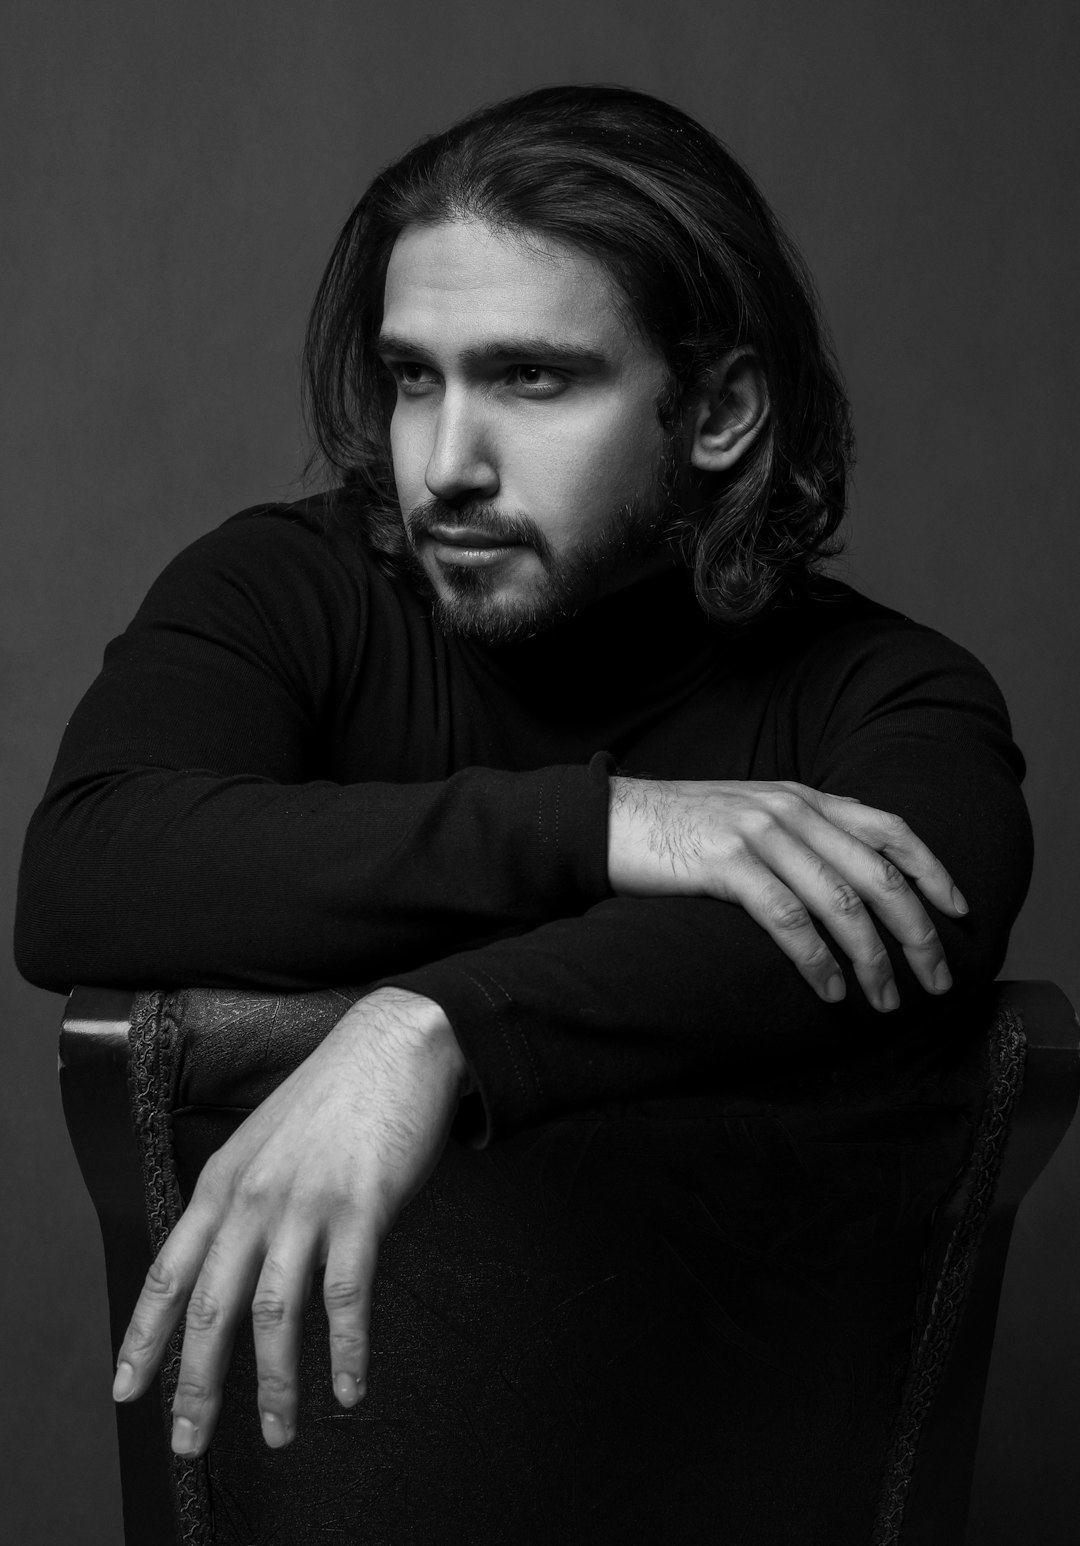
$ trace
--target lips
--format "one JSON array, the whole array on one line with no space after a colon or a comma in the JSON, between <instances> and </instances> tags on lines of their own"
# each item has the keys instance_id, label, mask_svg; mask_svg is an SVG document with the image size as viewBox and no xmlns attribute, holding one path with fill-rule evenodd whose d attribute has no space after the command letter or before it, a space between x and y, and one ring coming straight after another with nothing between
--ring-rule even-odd
<instances>
[{"instance_id":1,"label":"lips","mask_svg":"<svg viewBox=\"0 0 1080 1546\"><path fill-rule=\"evenodd\" d=\"M444 569L494 569L528 551L528 544L514 538L509 539L471 527L438 524L425 528L424 536L431 544L431 553L436 563Z\"/></svg>"},{"instance_id":2,"label":"lips","mask_svg":"<svg viewBox=\"0 0 1080 1546\"><path fill-rule=\"evenodd\" d=\"M447 525L434 525L426 528L425 535L443 546L474 551L493 549L502 549L522 545L517 542L469 527L455 527Z\"/></svg>"}]
</instances>

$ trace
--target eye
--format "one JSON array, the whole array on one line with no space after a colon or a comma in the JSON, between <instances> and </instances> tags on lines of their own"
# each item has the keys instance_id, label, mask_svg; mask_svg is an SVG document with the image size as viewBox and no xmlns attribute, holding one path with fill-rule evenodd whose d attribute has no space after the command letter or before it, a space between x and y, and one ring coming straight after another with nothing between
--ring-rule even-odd
<instances>
[{"instance_id":1,"label":"eye","mask_svg":"<svg viewBox=\"0 0 1080 1546\"><path fill-rule=\"evenodd\" d=\"M423 395L439 384L437 374L429 367L414 361L400 361L388 363L387 367L399 390L404 396L414 396Z\"/></svg>"},{"instance_id":2,"label":"eye","mask_svg":"<svg viewBox=\"0 0 1080 1546\"><path fill-rule=\"evenodd\" d=\"M552 369L542 365L523 363L512 366L508 372L508 380L511 386L527 397L536 398L556 396L568 386L567 377Z\"/></svg>"}]
</instances>

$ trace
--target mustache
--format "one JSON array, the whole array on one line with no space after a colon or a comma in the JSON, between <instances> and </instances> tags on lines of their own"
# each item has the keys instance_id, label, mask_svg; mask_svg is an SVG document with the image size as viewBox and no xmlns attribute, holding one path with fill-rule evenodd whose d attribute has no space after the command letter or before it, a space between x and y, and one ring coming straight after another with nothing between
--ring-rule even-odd
<instances>
[{"instance_id":1,"label":"mustache","mask_svg":"<svg viewBox=\"0 0 1080 1546\"><path fill-rule=\"evenodd\" d=\"M535 550L542 560L551 556L551 548L548 539L534 521L523 513L509 514L492 505L479 502L454 504L435 498L414 507L405 517L405 528L411 546L415 550L421 538L430 535L433 527L446 526L472 531L496 541L527 546Z\"/></svg>"}]
</instances>

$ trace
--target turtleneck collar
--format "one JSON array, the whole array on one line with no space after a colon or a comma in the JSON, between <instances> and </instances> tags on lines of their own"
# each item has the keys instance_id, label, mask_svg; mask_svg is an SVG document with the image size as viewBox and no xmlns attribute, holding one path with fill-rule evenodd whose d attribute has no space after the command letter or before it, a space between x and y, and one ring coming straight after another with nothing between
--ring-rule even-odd
<instances>
[{"instance_id":1,"label":"turtleneck collar","mask_svg":"<svg viewBox=\"0 0 1080 1546\"><path fill-rule=\"evenodd\" d=\"M513 691L517 698L531 700L539 710L549 706L565 716L576 702L593 708L600 698L610 710L619 704L643 706L660 696L666 698L716 660L720 631L707 619L696 598L691 574L683 567L644 579L592 604L573 617L529 639L508 645L490 646L467 640L454 641L475 671Z\"/></svg>"}]
</instances>

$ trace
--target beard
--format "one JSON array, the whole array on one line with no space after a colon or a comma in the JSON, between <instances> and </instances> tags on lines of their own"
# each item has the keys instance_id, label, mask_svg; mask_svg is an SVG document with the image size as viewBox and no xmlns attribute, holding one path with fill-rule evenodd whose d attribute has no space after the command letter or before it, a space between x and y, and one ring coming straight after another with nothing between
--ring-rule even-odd
<instances>
[{"instance_id":1,"label":"beard","mask_svg":"<svg viewBox=\"0 0 1080 1546\"><path fill-rule=\"evenodd\" d=\"M497 646L523 641L567 620L604 595L643 575L668 546L682 515L676 496L677 460L674 436L658 462L651 489L643 497L617 506L591 535L565 552L556 552L540 527L525 513L508 514L480 501L454 505L436 498L413 508L404 519L412 579L432 604L434 620L441 632ZM434 526L444 524L472 530L483 536L532 549L542 572L520 595L500 595L498 567L442 566L439 587L433 583L419 555L419 544Z\"/></svg>"}]
</instances>

